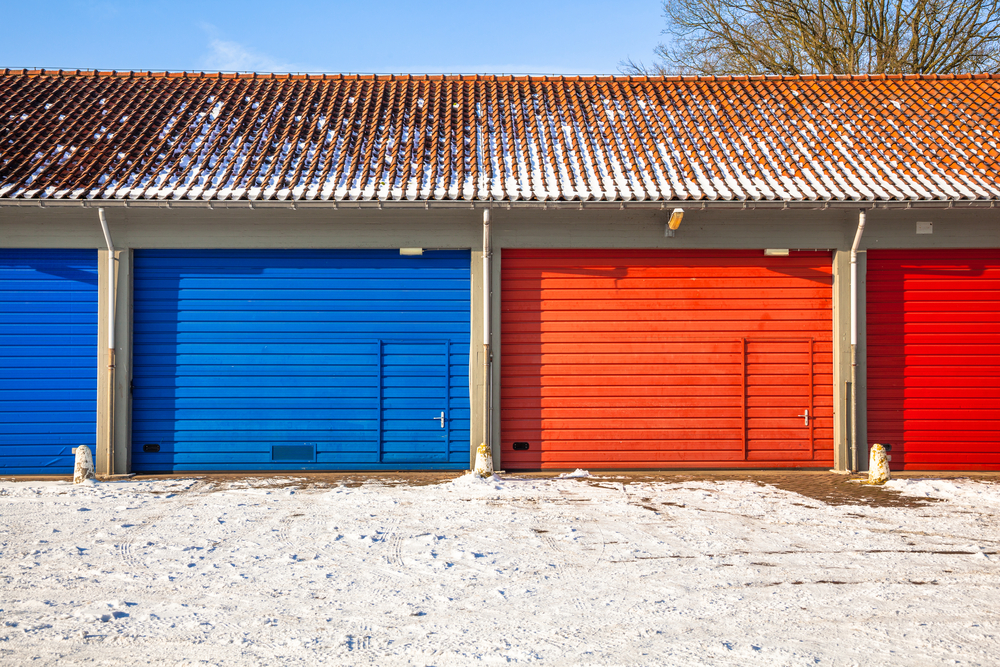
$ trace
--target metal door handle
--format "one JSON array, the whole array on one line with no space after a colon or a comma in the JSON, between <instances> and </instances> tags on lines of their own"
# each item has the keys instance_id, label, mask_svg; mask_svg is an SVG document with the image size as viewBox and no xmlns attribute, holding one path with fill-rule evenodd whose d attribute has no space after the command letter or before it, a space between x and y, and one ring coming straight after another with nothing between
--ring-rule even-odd
<instances>
[{"instance_id":1,"label":"metal door handle","mask_svg":"<svg viewBox=\"0 0 1000 667\"><path fill-rule=\"evenodd\" d=\"M804 414L796 415L799 417L804 417L805 419L805 426L809 426L809 411L810 410L806 409Z\"/></svg>"},{"instance_id":2,"label":"metal door handle","mask_svg":"<svg viewBox=\"0 0 1000 667\"><path fill-rule=\"evenodd\" d=\"M445 419L445 413L442 411L439 417L433 418L432 419L436 420L440 420L440 424L442 429L446 426L444 425Z\"/></svg>"}]
</instances>

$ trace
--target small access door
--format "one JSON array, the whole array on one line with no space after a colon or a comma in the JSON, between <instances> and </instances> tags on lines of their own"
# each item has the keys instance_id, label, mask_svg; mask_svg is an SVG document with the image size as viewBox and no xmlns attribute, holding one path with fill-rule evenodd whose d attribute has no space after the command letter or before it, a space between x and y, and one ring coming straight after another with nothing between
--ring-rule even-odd
<instances>
[{"instance_id":1,"label":"small access door","mask_svg":"<svg viewBox=\"0 0 1000 667\"><path fill-rule=\"evenodd\" d=\"M451 423L449 408L449 359L450 345L449 341L385 340L380 342L380 399L381 409L380 432L380 462L387 464L408 464L448 462L448 446Z\"/></svg>"},{"instance_id":2,"label":"small access door","mask_svg":"<svg viewBox=\"0 0 1000 667\"><path fill-rule=\"evenodd\" d=\"M745 386L747 460L812 460L814 452L814 341L810 339L746 339L745 344Z\"/></svg>"}]
</instances>

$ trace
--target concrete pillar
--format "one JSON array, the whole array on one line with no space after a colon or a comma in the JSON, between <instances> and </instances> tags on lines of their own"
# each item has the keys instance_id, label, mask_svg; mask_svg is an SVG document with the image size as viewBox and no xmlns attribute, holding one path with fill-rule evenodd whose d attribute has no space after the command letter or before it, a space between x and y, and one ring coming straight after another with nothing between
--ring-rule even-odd
<instances>
[{"instance_id":1,"label":"concrete pillar","mask_svg":"<svg viewBox=\"0 0 1000 667\"><path fill-rule=\"evenodd\" d=\"M501 364L502 347L500 343L501 339L501 278L502 250L494 241L492 257L492 327L491 350L492 354L491 393L492 412L491 433L491 443L493 452L494 470L501 470L502 466L500 430Z\"/></svg>"},{"instance_id":2,"label":"concrete pillar","mask_svg":"<svg viewBox=\"0 0 1000 667\"><path fill-rule=\"evenodd\" d=\"M867 306L866 296L867 290L867 250L860 249L857 256L857 279L858 338L856 354L857 364L857 435L858 441L857 445L859 470L868 470L869 456L867 429L867 349L866 334L867 320L866 316Z\"/></svg>"},{"instance_id":3,"label":"concrete pillar","mask_svg":"<svg viewBox=\"0 0 1000 667\"><path fill-rule=\"evenodd\" d=\"M96 471L98 475L124 474L130 471L131 409L130 391L131 373L132 255L132 249L115 250L115 277L116 283L115 321L115 333L116 343L115 356L114 439L109 438L109 394L107 310L107 287L109 278L107 268L107 250L98 250L99 288L98 347L96 351L98 361Z\"/></svg>"},{"instance_id":4,"label":"concrete pillar","mask_svg":"<svg viewBox=\"0 0 1000 667\"><path fill-rule=\"evenodd\" d=\"M474 466L476 450L482 439L483 421L486 417L482 412L484 384L483 316L482 249L473 249L471 253L472 287L471 304L472 314L471 319L472 327L470 355L470 385L471 411L470 468ZM499 419L500 375L499 371L500 347L500 324L499 283L501 258L499 248L494 245L492 259L492 326L493 332L491 346L493 362L491 369L492 407L491 442L494 470L501 470Z\"/></svg>"},{"instance_id":5,"label":"concrete pillar","mask_svg":"<svg viewBox=\"0 0 1000 667\"><path fill-rule=\"evenodd\" d=\"M850 402L847 390L851 377L850 356L850 249L833 251L833 385L834 407L833 417L834 461L834 470L842 472L850 469L850 456L849 445L850 431L849 426Z\"/></svg>"},{"instance_id":6,"label":"concrete pillar","mask_svg":"<svg viewBox=\"0 0 1000 667\"><path fill-rule=\"evenodd\" d=\"M482 253L481 249L471 249L471 328L469 361L470 405L470 470L474 467L477 447L481 443L483 430L482 399L484 388L483 365L483 318Z\"/></svg>"}]
</instances>

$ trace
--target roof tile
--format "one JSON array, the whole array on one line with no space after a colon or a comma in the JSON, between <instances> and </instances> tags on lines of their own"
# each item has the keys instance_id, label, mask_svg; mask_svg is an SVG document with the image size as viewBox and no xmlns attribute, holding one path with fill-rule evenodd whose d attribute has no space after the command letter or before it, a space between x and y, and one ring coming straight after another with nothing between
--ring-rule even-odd
<instances>
[{"instance_id":1,"label":"roof tile","mask_svg":"<svg viewBox=\"0 0 1000 667\"><path fill-rule=\"evenodd\" d=\"M0 198L335 200L713 200L863 200L1000 199L998 75L844 75L679 77L226 74L13 70L0 73Z\"/></svg>"}]
</instances>

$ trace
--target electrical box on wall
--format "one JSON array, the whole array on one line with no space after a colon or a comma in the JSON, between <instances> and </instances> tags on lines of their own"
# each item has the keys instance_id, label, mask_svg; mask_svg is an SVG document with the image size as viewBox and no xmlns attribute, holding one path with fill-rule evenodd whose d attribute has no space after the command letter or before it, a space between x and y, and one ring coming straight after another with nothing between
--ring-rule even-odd
<instances>
[{"instance_id":1,"label":"electrical box on wall","mask_svg":"<svg viewBox=\"0 0 1000 667\"><path fill-rule=\"evenodd\" d=\"M933 234L933 222L929 221L916 221L916 234Z\"/></svg>"}]
</instances>

